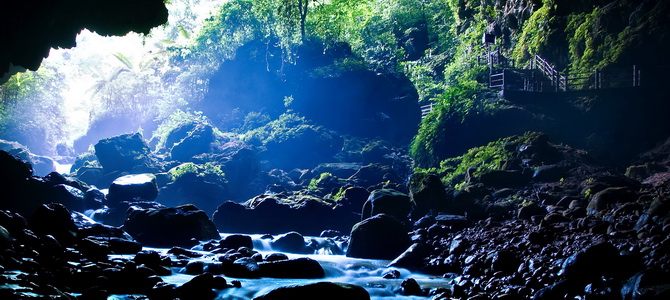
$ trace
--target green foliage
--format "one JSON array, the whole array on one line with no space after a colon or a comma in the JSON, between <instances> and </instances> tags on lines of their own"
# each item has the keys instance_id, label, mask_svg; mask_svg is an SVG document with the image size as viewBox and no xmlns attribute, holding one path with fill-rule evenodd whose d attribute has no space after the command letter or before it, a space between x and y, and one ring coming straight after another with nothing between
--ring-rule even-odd
<instances>
[{"instance_id":1,"label":"green foliage","mask_svg":"<svg viewBox=\"0 0 670 300\"><path fill-rule=\"evenodd\" d=\"M485 99L487 92L483 85L471 80L450 87L441 95L432 111L422 122L418 132L411 144L409 154L414 159L416 164L423 167L434 166L438 164L441 159L440 150L445 141L444 137L448 126L454 122L462 122L468 117L472 115L489 113L495 109L495 105Z\"/></svg>"},{"instance_id":2,"label":"green foliage","mask_svg":"<svg viewBox=\"0 0 670 300\"><path fill-rule=\"evenodd\" d=\"M265 125L271 121L271 119L269 115L265 113L259 112L249 112L245 117L242 125L239 130L240 133L245 133Z\"/></svg>"},{"instance_id":3,"label":"green foliage","mask_svg":"<svg viewBox=\"0 0 670 300\"><path fill-rule=\"evenodd\" d=\"M176 181L185 176L193 176L197 177L202 178L207 181L220 184L225 184L227 181L225 177L225 173L222 171L221 166L215 164L211 162L208 162L204 164L197 164L189 162L190 163L184 163L169 170L168 172L172 177L172 179Z\"/></svg>"},{"instance_id":4,"label":"green foliage","mask_svg":"<svg viewBox=\"0 0 670 300\"><path fill-rule=\"evenodd\" d=\"M303 117L293 113L286 113L279 116L279 118L270 122L263 126L250 131L245 134L245 141L252 143L257 143L261 145L266 145L272 143L279 143L284 142L302 133L307 130L317 128L316 126L308 124L307 120Z\"/></svg>"},{"instance_id":5,"label":"green foliage","mask_svg":"<svg viewBox=\"0 0 670 300\"><path fill-rule=\"evenodd\" d=\"M556 29L552 26L551 26L554 21L554 15L555 5L554 0L543 0L542 6L532 14L530 18L524 23L523 28L513 51L513 58L517 61L519 65L522 65L530 60L534 54L540 54L543 47L547 45L550 36Z\"/></svg>"},{"instance_id":6,"label":"green foliage","mask_svg":"<svg viewBox=\"0 0 670 300\"><path fill-rule=\"evenodd\" d=\"M67 134L68 124L57 120L62 120L65 113L63 109L63 98L61 92L62 77L57 71L46 66L41 68L36 72L29 71L15 74L5 83L0 86L0 137L17 141L26 146L33 152L45 155L51 155L55 153L55 146Z\"/></svg>"},{"instance_id":7,"label":"green foliage","mask_svg":"<svg viewBox=\"0 0 670 300\"><path fill-rule=\"evenodd\" d=\"M190 123L194 122L209 123L209 120L203 114L201 111L183 111L179 109L172 114L161 122L157 128L152 134L152 139L157 139L158 141L156 148L157 149L163 148L169 133L180 126Z\"/></svg>"},{"instance_id":8,"label":"green foliage","mask_svg":"<svg viewBox=\"0 0 670 300\"><path fill-rule=\"evenodd\" d=\"M308 190L312 190L313 191L319 189L322 184L331 180L334 178L333 174L328 172L323 172L325 173L321 173L318 177L312 179L309 184L308 186Z\"/></svg>"},{"instance_id":9,"label":"green foliage","mask_svg":"<svg viewBox=\"0 0 670 300\"><path fill-rule=\"evenodd\" d=\"M464 175L469 169L472 176L477 177L489 171L502 169L504 162L511 158L513 154L508 145L519 145L529 143L540 135L539 133L527 133L521 136L516 136L504 138L490 143L484 146L473 148L469 150L461 156L444 159L439 163L439 167L425 169L417 168L415 172L426 172L435 173L439 175L446 186L460 188L465 184Z\"/></svg>"}]
</instances>

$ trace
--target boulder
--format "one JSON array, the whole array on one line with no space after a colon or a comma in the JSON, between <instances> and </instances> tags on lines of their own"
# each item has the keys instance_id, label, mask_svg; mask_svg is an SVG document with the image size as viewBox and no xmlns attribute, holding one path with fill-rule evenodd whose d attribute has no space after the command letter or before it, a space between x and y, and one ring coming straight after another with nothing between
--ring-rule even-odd
<instances>
[{"instance_id":1,"label":"boulder","mask_svg":"<svg viewBox=\"0 0 670 300\"><path fill-rule=\"evenodd\" d=\"M265 194L257 196L242 204L229 201L219 206L212 216L213 220L221 232L256 233L262 232L273 234L280 234L292 231L296 231L308 235L319 235L323 230L330 229L346 231L360 218L349 211L337 208L333 209L334 203L320 198L304 195L293 195L288 197L280 194L269 195Z\"/></svg>"},{"instance_id":2,"label":"boulder","mask_svg":"<svg viewBox=\"0 0 670 300\"><path fill-rule=\"evenodd\" d=\"M325 275L325 271L318 262L310 258L298 258L296 259L290 259L267 262L264 262L259 264L262 277L279 278L306 279L323 278Z\"/></svg>"},{"instance_id":3,"label":"boulder","mask_svg":"<svg viewBox=\"0 0 670 300\"><path fill-rule=\"evenodd\" d=\"M399 184L403 184L404 180L399 176L395 170L389 166L385 165L375 164L370 164L359 169L355 174L348 178L349 181L359 186L366 187L366 188L377 184L381 182L387 182Z\"/></svg>"},{"instance_id":4,"label":"boulder","mask_svg":"<svg viewBox=\"0 0 670 300\"><path fill-rule=\"evenodd\" d=\"M344 283L322 282L308 284L285 286L277 288L263 295L253 298L255 300L269 300L300 299L336 299L359 300L369 300L371 295L363 288L356 285Z\"/></svg>"},{"instance_id":5,"label":"boulder","mask_svg":"<svg viewBox=\"0 0 670 300\"><path fill-rule=\"evenodd\" d=\"M563 264L559 274L570 280L581 282L587 282L594 279L609 275L617 271L618 266L617 262L621 259L619 252L612 244L607 242L603 243L597 244L588 247L574 254L566 259Z\"/></svg>"},{"instance_id":6,"label":"boulder","mask_svg":"<svg viewBox=\"0 0 670 300\"><path fill-rule=\"evenodd\" d=\"M211 144L215 138L212 125L201 123L196 123L186 136L174 144L170 150L170 155L173 160L184 162L189 161L195 156L201 154L211 151ZM180 130L181 128L176 129Z\"/></svg>"},{"instance_id":7,"label":"boulder","mask_svg":"<svg viewBox=\"0 0 670 300\"><path fill-rule=\"evenodd\" d=\"M356 212L360 212L362 209L370 194L367 190L361 187L348 187L343 191L340 199L338 199L338 203Z\"/></svg>"},{"instance_id":8,"label":"boulder","mask_svg":"<svg viewBox=\"0 0 670 300\"><path fill-rule=\"evenodd\" d=\"M107 206L114 206L121 202L148 201L152 201L156 199L158 193L158 189L156 181L156 177L153 174L146 173L142 174L125 175L114 180L110 186L107 198Z\"/></svg>"},{"instance_id":9,"label":"boulder","mask_svg":"<svg viewBox=\"0 0 670 300\"><path fill-rule=\"evenodd\" d=\"M638 198L638 194L634 192L634 191L627 187L614 187L610 188L607 188L603 190L596 193L592 198L589 203L587 207L587 214L593 214L611 208L617 204L625 203L634 201Z\"/></svg>"},{"instance_id":10,"label":"boulder","mask_svg":"<svg viewBox=\"0 0 670 300\"><path fill-rule=\"evenodd\" d=\"M32 231L39 235L52 235L61 245L66 246L72 245L75 241L77 237L77 227L69 211L64 205L57 203L53 203L40 206L31 217L29 225Z\"/></svg>"},{"instance_id":11,"label":"boulder","mask_svg":"<svg viewBox=\"0 0 670 300\"><path fill-rule=\"evenodd\" d=\"M563 178L567 175L565 170L566 169L558 165L545 165L537 168L534 172L532 178L536 182L551 182L558 181Z\"/></svg>"},{"instance_id":12,"label":"boulder","mask_svg":"<svg viewBox=\"0 0 670 300\"><path fill-rule=\"evenodd\" d=\"M177 246L190 247L197 243L193 240L202 240L219 239L219 235L215 226L203 211L192 205L181 205L183 206L165 208L151 209L130 210L122 228L144 246L161 247L168 247Z\"/></svg>"},{"instance_id":13,"label":"boulder","mask_svg":"<svg viewBox=\"0 0 670 300\"><path fill-rule=\"evenodd\" d=\"M187 204L192 204L200 208L210 215L215 211L221 200L227 198L226 187L221 182L212 180L194 173L188 173L181 176L173 182L168 184L160 189L157 196L156 201L167 206L175 206Z\"/></svg>"},{"instance_id":14,"label":"boulder","mask_svg":"<svg viewBox=\"0 0 670 300\"><path fill-rule=\"evenodd\" d=\"M410 179L409 188L409 195L416 206L414 211L416 215L422 216L431 210L446 212L450 209L453 210L453 203L450 202L444 187L439 177L433 174L421 173L414 173Z\"/></svg>"},{"instance_id":15,"label":"boulder","mask_svg":"<svg viewBox=\"0 0 670 300\"><path fill-rule=\"evenodd\" d=\"M641 300L664 299L670 299L670 275L669 273L656 270L645 270L634 275L624 283L621 289L621 295L623 300Z\"/></svg>"},{"instance_id":16,"label":"boulder","mask_svg":"<svg viewBox=\"0 0 670 300\"><path fill-rule=\"evenodd\" d=\"M365 203L362 210L361 220L383 213L402 221L406 219L414 206L414 204L408 195L391 189L380 189L372 192Z\"/></svg>"},{"instance_id":17,"label":"boulder","mask_svg":"<svg viewBox=\"0 0 670 300\"><path fill-rule=\"evenodd\" d=\"M101 140L94 146L95 150L95 154L100 164L106 172L119 171L124 171L131 172L135 168L141 166L147 167L151 165L151 160L149 155L150 149L140 133L125 134Z\"/></svg>"},{"instance_id":18,"label":"boulder","mask_svg":"<svg viewBox=\"0 0 670 300\"><path fill-rule=\"evenodd\" d=\"M310 254L314 252L314 250L306 247L306 244L304 238L300 233L294 231L279 236L271 243L272 249L276 251L286 252L291 253Z\"/></svg>"},{"instance_id":19,"label":"boulder","mask_svg":"<svg viewBox=\"0 0 670 300\"><path fill-rule=\"evenodd\" d=\"M393 259L405 251L410 245L410 239L404 226L395 218L385 214L380 214L358 223L352 228L350 242L346 255L348 257L378 259Z\"/></svg>"},{"instance_id":20,"label":"boulder","mask_svg":"<svg viewBox=\"0 0 670 300\"><path fill-rule=\"evenodd\" d=\"M241 247L244 247L252 249L254 248L253 241L251 237L247 235L233 234L234 235L229 235L222 239L219 243L220 248L225 249L237 249Z\"/></svg>"}]
</instances>

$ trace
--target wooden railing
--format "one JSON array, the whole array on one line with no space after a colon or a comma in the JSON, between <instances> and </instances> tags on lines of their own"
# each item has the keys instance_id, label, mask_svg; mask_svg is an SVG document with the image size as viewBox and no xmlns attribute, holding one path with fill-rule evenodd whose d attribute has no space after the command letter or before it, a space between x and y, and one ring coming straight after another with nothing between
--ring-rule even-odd
<instances>
[{"instance_id":1,"label":"wooden railing","mask_svg":"<svg viewBox=\"0 0 670 300\"><path fill-rule=\"evenodd\" d=\"M508 90L516 90L532 92L560 92L586 90L604 89L626 87L636 87L641 85L641 71L635 64L632 69L626 68L616 68L612 67L605 70L595 70L592 72L559 72L556 67L538 55L534 55L534 57L526 67L525 69L504 69L496 71L492 69L489 78L489 87L495 89ZM649 81L654 81L652 76Z\"/></svg>"},{"instance_id":2,"label":"wooden railing","mask_svg":"<svg viewBox=\"0 0 670 300\"><path fill-rule=\"evenodd\" d=\"M421 119L423 120L433 109L435 105L435 103L429 103L431 104L421 106L420 108L421 112Z\"/></svg>"}]
</instances>

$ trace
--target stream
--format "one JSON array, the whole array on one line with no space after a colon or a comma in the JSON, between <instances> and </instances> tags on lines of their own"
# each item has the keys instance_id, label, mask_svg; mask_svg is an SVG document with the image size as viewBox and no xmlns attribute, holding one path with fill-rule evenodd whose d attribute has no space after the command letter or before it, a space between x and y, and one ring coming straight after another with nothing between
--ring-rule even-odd
<instances>
[{"instance_id":1,"label":"stream","mask_svg":"<svg viewBox=\"0 0 670 300\"><path fill-rule=\"evenodd\" d=\"M297 284L304 284L324 281L348 283L358 285L366 289L369 293L372 299L427 299L427 297L411 296L405 296L395 293L401 288L401 284L405 279L412 278L418 282L422 289L427 290L435 288L450 288L449 279L410 272L406 269L386 267L391 262L387 260L365 259L351 258L341 254L329 254L334 251L320 251L322 254L296 254L281 252L287 255L289 259L307 257L318 261L325 271L325 277L317 279L296 279L264 278L254 279L225 277L229 281L236 280L241 283L241 288L230 288L220 291L216 299L234 299L238 300L249 299L262 295L278 287ZM161 276L166 283L180 285L190 280L195 276L181 273L181 267L172 267L173 274L168 276ZM271 253L279 253L271 249L269 239L261 239L261 235L250 235L254 242L254 250L265 256ZM215 254L200 250L198 245L191 249L204 255L191 260L199 260L206 264L217 262L219 254ZM145 247L144 250L156 251L163 255L168 255L168 248L155 248ZM400 276L390 279L383 278L383 275L393 271ZM117 295L107 299L133 299L126 295ZM322 242L327 238L313 237L305 237L307 241L314 240ZM116 255L117 257L132 258L132 256L122 255ZM222 238L229 234L221 234ZM336 244L341 247L341 242Z\"/></svg>"}]
</instances>

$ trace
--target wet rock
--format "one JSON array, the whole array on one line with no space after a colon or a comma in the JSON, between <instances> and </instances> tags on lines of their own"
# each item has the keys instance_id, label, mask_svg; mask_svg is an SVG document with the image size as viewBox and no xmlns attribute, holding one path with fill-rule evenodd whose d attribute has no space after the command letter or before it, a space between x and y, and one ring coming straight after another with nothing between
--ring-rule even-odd
<instances>
[{"instance_id":1,"label":"wet rock","mask_svg":"<svg viewBox=\"0 0 670 300\"><path fill-rule=\"evenodd\" d=\"M247 235L233 234L227 236L221 240L219 244L220 248L225 249L237 249L241 247L252 248L254 247L253 242L251 237Z\"/></svg>"},{"instance_id":2,"label":"wet rock","mask_svg":"<svg viewBox=\"0 0 670 300\"><path fill-rule=\"evenodd\" d=\"M204 273L194 277L194 278L175 289L180 299L186 299L190 300L201 299L213 299L218 295L213 289L223 289L227 288L227 283L224 277L216 276L209 273Z\"/></svg>"},{"instance_id":3,"label":"wet rock","mask_svg":"<svg viewBox=\"0 0 670 300\"><path fill-rule=\"evenodd\" d=\"M428 253L425 245L418 243L414 243L401 254L390 263L388 267L395 267L408 269L414 271L420 271L417 269L421 264L422 260L425 258Z\"/></svg>"},{"instance_id":4,"label":"wet rock","mask_svg":"<svg viewBox=\"0 0 670 300\"><path fill-rule=\"evenodd\" d=\"M172 132L168 137L178 139L177 134L172 134L176 131L182 131L187 130L186 136L175 142L170 150L170 155L173 160L184 162L190 161L194 156L211 151L211 143L213 143L215 138L212 125L201 123L189 123L179 127Z\"/></svg>"},{"instance_id":5,"label":"wet rock","mask_svg":"<svg viewBox=\"0 0 670 300\"><path fill-rule=\"evenodd\" d=\"M367 188L371 186L375 185L381 182L389 182L399 184L403 184L403 179L398 175L396 171L389 166L377 164L371 164L363 167L358 170L355 174L347 179L355 184L355 185L360 186Z\"/></svg>"},{"instance_id":6,"label":"wet rock","mask_svg":"<svg viewBox=\"0 0 670 300\"><path fill-rule=\"evenodd\" d=\"M406 278L401 284L400 294L407 296L422 296L425 294L424 293L419 285L415 279L411 278Z\"/></svg>"},{"instance_id":7,"label":"wet rock","mask_svg":"<svg viewBox=\"0 0 670 300\"><path fill-rule=\"evenodd\" d=\"M297 232L291 232L278 236L271 244L273 250L285 252L294 253L311 254L314 250L310 248L306 247L306 243L303 236Z\"/></svg>"},{"instance_id":8,"label":"wet rock","mask_svg":"<svg viewBox=\"0 0 670 300\"><path fill-rule=\"evenodd\" d=\"M434 210L444 212L453 212L453 204L448 197L444 187L439 177L433 174L421 173L416 173L411 176L409 187L409 194L412 200L415 204L415 214L419 215L423 215L429 211Z\"/></svg>"},{"instance_id":9,"label":"wet rock","mask_svg":"<svg viewBox=\"0 0 670 300\"><path fill-rule=\"evenodd\" d=\"M362 209L365 202L368 198L370 194L366 189L359 187L349 187L344 190L340 199L339 198L339 203L349 208L353 211L360 212Z\"/></svg>"},{"instance_id":10,"label":"wet rock","mask_svg":"<svg viewBox=\"0 0 670 300\"><path fill-rule=\"evenodd\" d=\"M595 194L590 201L587 207L587 214L593 214L611 208L617 204L631 202L637 200L638 195L630 189L626 187L618 187L614 188L607 188Z\"/></svg>"},{"instance_id":11,"label":"wet rock","mask_svg":"<svg viewBox=\"0 0 670 300\"><path fill-rule=\"evenodd\" d=\"M94 146L96 155L100 164L106 172L119 171L124 171L131 172L135 167L142 166L148 166L152 164L151 160L149 156L150 150L146 142L140 133L125 134L101 140Z\"/></svg>"},{"instance_id":12,"label":"wet rock","mask_svg":"<svg viewBox=\"0 0 670 300\"><path fill-rule=\"evenodd\" d=\"M516 271L521 263L521 260L513 252L509 251L502 250L493 253L487 257L487 261L490 265L491 271L496 272L501 272L505 274L510 274Z\"/></svg>"},{"instance_id":13,"label":"wet rock","mask_svg":"<svg viewBox=\"0 0 670 300\"><path fill-rule=\"evenodd\" d=\"M259 278L262 276L260 267L257 261L250 257L243 257L234 261L230 267L224 271L227 276L239 278Z\"/></svg>"},{"instance_id":14,"label":"wet rock","mask_svg":"<svg viewBox=\"0 0 670 300\"><path fill-rule=\"evenodd\" d=\"M534 203L521 207L518 211L517 218L525 220L529 220L534 216L538 216L543 217L547 214L547 210L538 205Z\"/></svg>"},{"instance_id":15,"label":"wet rock","mask_svg":"<svg viewBox=\"0 0 670 300\"><path fill-rule=\"evenodd\" d=\"M219 235L215 226L203 211L192 205L184 205L176 207L170 208L146 209L139 209L130 211L123 226L124 230L145 246L162 247L182 246L187 247L193 246L196 242L193 240L201 240L218 239Z\"/></svg>"},{"instance_id":16,"label":"wet rock","mask_svg":"<svg viewBox=\"0 0 670 300\"><path fill-rule=\"evenodd\" d=\"M347 250L346 256L360 258L385 259L393 259L405 251L410 244L410 240L404 227L398 220L390 216L384 214L380 214L358 223L352 227L350 244Z\"/></svg>"},{"instance_id":17,"label":"wet rock","mask_svg":"<svg viewBox=\"0 0 670 300\"><path fill-rule=\"evenodd\" d=\"M532 178L536 182L553 182L558 181L563 178L567 175L565 170L563 167L556 165L545 165L537 168L534 172Z\"/></svg>"},{"instance_id":18,"label":"wet rock","mask_svg":"<svg viewBox=\"0 0 670 300\"><path fill-rule=\"evenodd\" d=\"M358 221L361 217L342 207L333 208L335 203L316 197L305 195L293 195L289 196L279 195L268 195L264 194L256 197L242 204L229 201L219 206L213 215L213 220L221 232L255 233L262 232L273 234L280 234L292 231L300 232L307 235L319 235L322 230L329 229L349 232L352 225Z\"/></svg>"},{"instance_id":19,"label":"wet rock","mask_svg":"<svg viewBox=\"0 0 670 300\"><path fill-rule=\"evenodd\" d=\"M296 259L290 259L265 262L259 264L262 277L279 278L287 278L306 279L323 278L325 275L325 271L318 262L310 258L298 258Z\"/></svg>"},{"instance_id":20,"label":"wet rock","mask_svg":"<svg viewBox=\"0 0 670 300\"><path fill-rule=\"evenodd\" d=\"M624 283L621 289L621 295L624 300L641 300L664 299L670 298L670 280L668 279L670 274L661 271L653 270L646 270L636 274Z\"/></svg>"},{"instance_id":21,"label":"wet rock","mask_svg":"<svg viewBox=\"0 0 670 300\"><path fill-rule=\"evenodd\" d=\"M85 207L84 192L74 187L64 184L57 184L48 190L49 195L44 195L44 199L49 199L49 201L60 203L69 209L79 211L83 211L88 207Z\"/></svg>"},{"instance_id":22,"label":"wet rock","mask_svg":"<svg viewBox=\"0 0 670 300\"><path fill-rule=\"evenodd\" d=\"M273 300L296 299L303 299L326 298L337 299L360 300L369 300L371 295L363 288L356 285L343 283L321 282L308 284L287 286L277 288L264 295L254 298L254 300Z\"/></svg>"},{"instance_id":23,"label":"wet rock","mask_svg":"<svg viewBox=\"0 0 670 300\"><path fill-rule=\"evenodd\" d=\"M602 243L593 245L574 254L566 259L563 264L560 273L562 275L569 280L583 282L598 278L599 276L610 275L615 272L620 258L618 250L611 243Z\"/></svg>"},{"instance_id":24,"label":"wet rock","mask_svg":"<svg viewBox=\"0 0 670 300\"><path fill-rule=\"evenodd\" d=\"M106 197L104 193L98 189L96 188L89 188L84 194L84 205L86 209L98 209L103 207L103 203L106 201Z\"/></svg>"},{"instance_id":25,"label":"wet rock","mask_svg":"<svg viewBox=\"0 0 670 300\"><path fill-rule=\"evenodd\" d=\"M382 213L394 217L399 220L406 220L414 205L409 196L403 193L389 189L379 189L381 190L376 190L371 193L363 207L363 211L361 216L362 220Z\"/></svg>"},{"instance_id":26,"label":"wet rock","mask_svg":"<svg viewBox=\"0 0 670 300\"><path fill-rule=\"evenodd\" d=\"M152 174L145 173L143 174L133 174L120 177L114 180L110 186L107 198L107 205L114 206L121 202L148 201L152 201L156 199L158 193L158 189L156 181L156 177Z\"/></svg>"},{"instance_id":27,"label":"wet rock","mask_svg":"<svg viewBox=\"0 0 670 300\"><path fill-rule=\"evenodd\" d=\"M166 206L175 206L187 204L193 204L205 211L208 215L212 214L220 203L221 199L225 199L228 195L226 189L227 185L219 180L214 180L201 176L195 173L185 173L174 181L161 188L158 193L157 201Z\"/></svg>"},{"instance_id":28,"label":"wet rock","mask_svg":"<svg viewBox=\"0 0 670 300\"><path fill-rule=\"evenodd\" d=\"M68 209L64 205L57 203L52 203L40 206L33 215L30 220L30 227L37 235L52 235L63 245L72 245L76 240L77 228Z\"/></svg>"}]
</instances>

